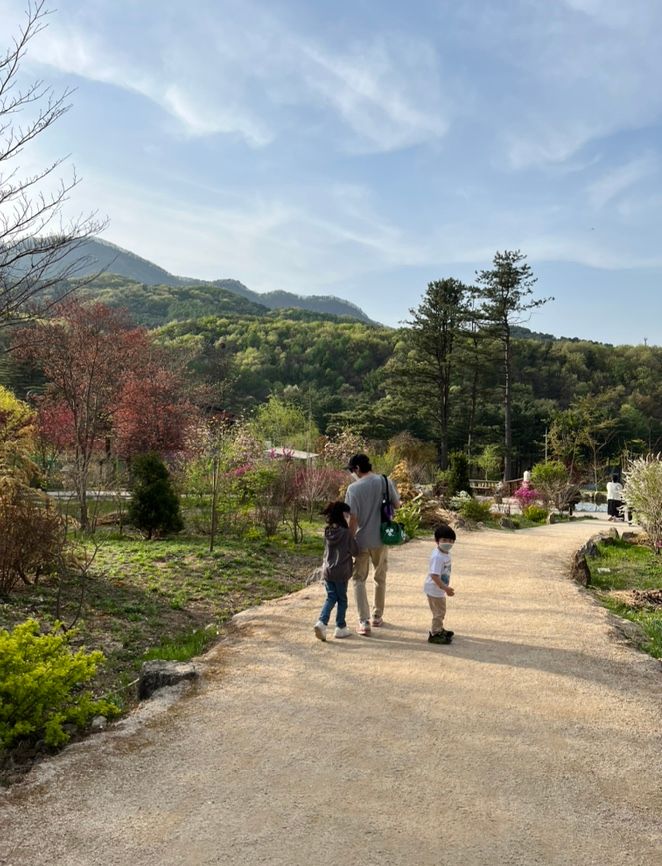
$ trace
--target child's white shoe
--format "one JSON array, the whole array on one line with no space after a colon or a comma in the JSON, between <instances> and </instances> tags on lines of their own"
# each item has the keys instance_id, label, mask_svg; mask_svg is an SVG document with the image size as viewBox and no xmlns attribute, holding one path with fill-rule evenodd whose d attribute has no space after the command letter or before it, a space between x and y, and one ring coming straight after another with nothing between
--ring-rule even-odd
<instances>
[{"instance_id":1,"label":"child's white shoe","mask_svg":"<svg viewBox=\"0 0 662 866\"><path fill-rule=\"evenodd\" d=\"M320 620L314 625L314 631L317 638L322 641L326 641L326 632L327 626Z\"/></svg>"},{"instance_id":2,"label":"child's white shoe","mask_svg":"<svg viewBox=\"0 0 662 866\"><path fill-rule=\"evenodd\" d=\"M335 628L334 637L337 638L345 638L351 636L351 630L346 626L341 628L337 627Z\"/></svg>"}]
</instances>

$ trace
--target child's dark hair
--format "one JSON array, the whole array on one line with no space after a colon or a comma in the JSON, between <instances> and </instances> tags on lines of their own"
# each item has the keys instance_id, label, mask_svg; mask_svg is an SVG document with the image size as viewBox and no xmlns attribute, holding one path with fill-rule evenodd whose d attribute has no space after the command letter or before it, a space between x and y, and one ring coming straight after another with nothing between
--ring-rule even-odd
<instances>
[{"instance_id":1,"label":"child's dark hair","mask_svg":"<svg viewBox=\"0 0 662 866\"><path fill-rule=\"evenodd\" d=\"M342 501L334 501L329 503L323 510L322 512L326 517L327 524L334 524L342 526L348 526L347 522L346 515L350 513L350 506Z\"/></svg>"},{"instance_id":2,"label":"child's dark hair","mask_svg":"<svg viewBox=\"0 0 662 866\"><path fill-rule=\"evenodd\" d=\"M437 542L442 540L451 541L456 541L456 533L448 524L442 523L437 526L434 531L434 537Z\"/></svg>"}]
</instances>

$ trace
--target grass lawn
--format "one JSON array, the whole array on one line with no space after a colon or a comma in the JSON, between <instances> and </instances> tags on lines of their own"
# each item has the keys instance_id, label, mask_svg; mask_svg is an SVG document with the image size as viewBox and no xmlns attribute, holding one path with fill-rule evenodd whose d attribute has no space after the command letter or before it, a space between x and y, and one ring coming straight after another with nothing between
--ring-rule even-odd
<instances>
[{"instance_id":1,"label":"grass lawn","mask_svg":"<svg viewBox=\"0 0 662 866\"><path fill-rule=\"evenodd\" d=\"M587 559L591 573L591 589L599 600L614 613L639 624L646 635L646 643L641 647L654 657L662 659L662 556L654 554L651 549L642 545L619 541L612 544L598 544L600 556Z\"/></svg>"},{"instance_id":2,"label":"grass lawn","mask_svg":"<svg viewBox=\"0 0 662 866\"><path fill-rule=\"evenodd\" d=\"M320 564L323 548L322 524L304 524L305 541L297 546L284 533L268 540L256 532L251 539L219 538L211 555L207 538L181 536L148 542L134 535L97 532L95 538L102 541L84 585L84 599L74 644L102 650L107 659L94 684L97 695L112 695L127 709L135 699L135 688L129 686L136 678L141 664L147 657L185 660L206 650L236 612L301 588L313 568ZM0 628L9 628L31 616L46 627L54 621L57 609L58 581L44 578L37 586L20 587L8 598L0 599ZM74 617L80 600L81 585L78 579L60 587L60 619L69 625Z\"/></svg>"}]
</instances>

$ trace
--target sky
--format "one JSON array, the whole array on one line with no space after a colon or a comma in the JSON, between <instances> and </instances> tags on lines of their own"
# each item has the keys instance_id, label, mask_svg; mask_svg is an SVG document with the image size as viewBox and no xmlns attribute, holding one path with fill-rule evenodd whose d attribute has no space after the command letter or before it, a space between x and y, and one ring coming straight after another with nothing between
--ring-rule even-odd
<instances>
[{"instance_id":1,"label":"sky","mask_svg":"<svg viewBox=\"0 0 662 866\"><path fill-rule=\"evenodd\" d=\"M357 303L371 318L389 325L399 325L420 302L428 282L450 276L472 283L477 270L489 268L496 250L522 250L538 279L534 296L555 298L534 312L528 324L533 330L618 344L662 344L662 51L662 4L657 0L324 0L58 0L47 27L32 43L21 72L21 84L39 77L59 90L74 87L71 110L21 154L24 172L66 154L63 177L74 167L81 180L67 206L72 214L96 211L110 221L103 237L177 274L205 279L235 278L257 292L284 290L302 294L333 294ZM25 13L25 0L0 0L0 46L5 47Z\"/></svg>"}]
</instances>

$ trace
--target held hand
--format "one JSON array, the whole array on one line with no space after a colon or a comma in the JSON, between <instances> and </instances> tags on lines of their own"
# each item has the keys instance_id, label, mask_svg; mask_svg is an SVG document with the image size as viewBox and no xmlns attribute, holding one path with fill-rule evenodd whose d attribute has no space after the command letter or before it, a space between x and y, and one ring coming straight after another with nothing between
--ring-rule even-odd
<instances>
[{"instance_id":1,"label":"held hand","mask_svg":"<svg viewBox=\"0 0 662 866\"><path fill-rule=\"evenodd\" d=\"M450 586L446 586L445 589L446 593L448 596L452 596L456 593L454 588Z\"/></svg>"}]
</instances>

